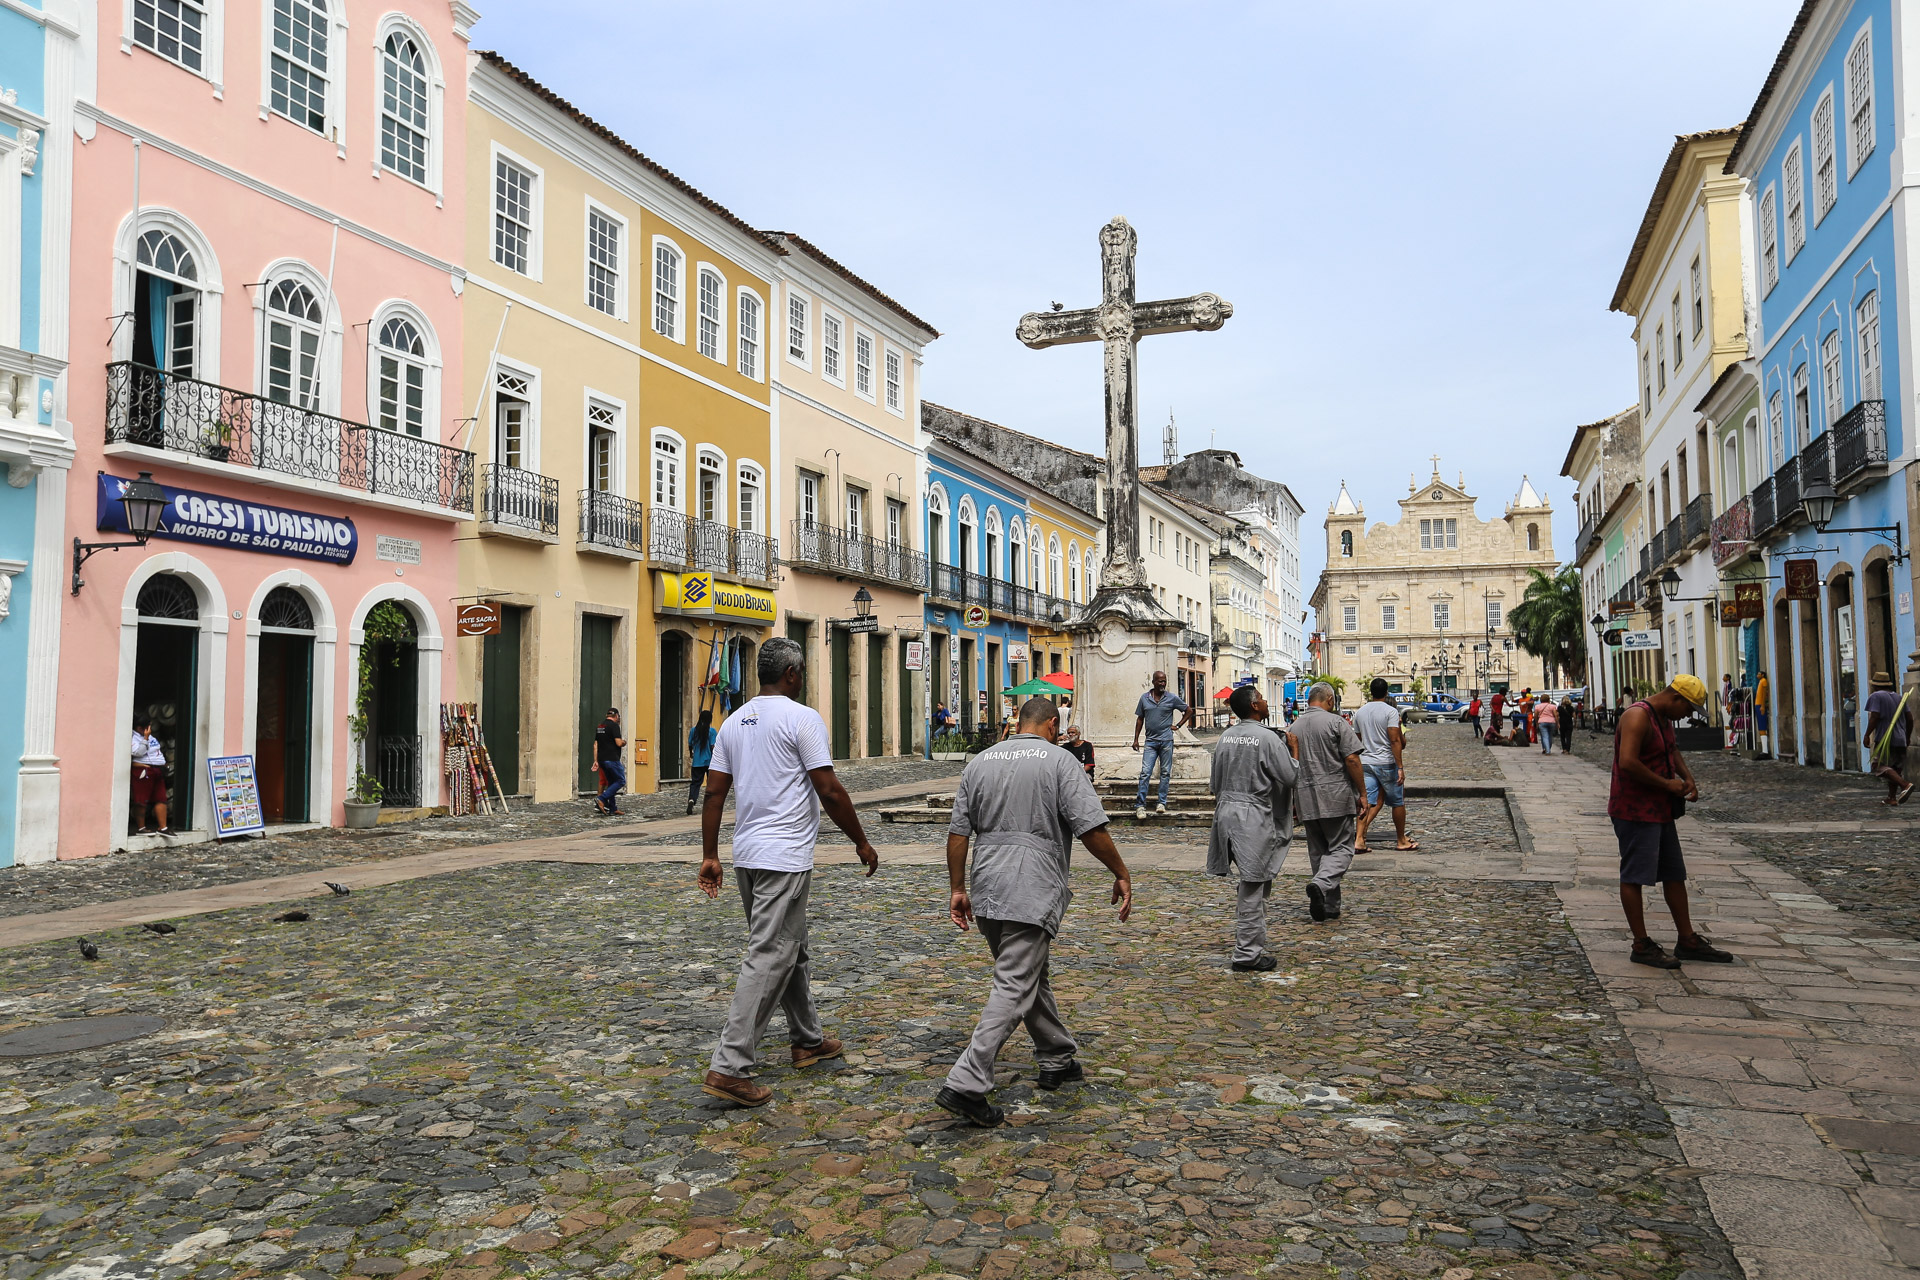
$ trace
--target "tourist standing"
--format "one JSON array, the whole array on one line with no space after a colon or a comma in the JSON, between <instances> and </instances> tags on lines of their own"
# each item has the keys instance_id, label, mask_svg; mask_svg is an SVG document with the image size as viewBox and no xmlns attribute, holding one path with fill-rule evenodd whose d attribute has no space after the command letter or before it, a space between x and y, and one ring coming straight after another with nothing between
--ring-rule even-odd
<instances>
[{"instance_id":1,"label":"tourist standing","mask_svg":"<svg viewBox=\"0 0 1920 1280\"><path fill-rule=\"evenodd\" d=\"M726 799L737 783L732 862L746 918L747 941L729 1011L702 1087L706 1093L752 1108L767 1103L772 1091L751 1079L761 1040L777 1004L785 1011L795 1069L842 1054L842 1041L825 1036L809 989L808 904L821 809L848 836L871 877L878 863L850 799L834 773L827 729L818 712L797 701L804 679L804 653L798 643L781 636L764 642L757 657L760 693L727 718L717 736L702 817L702 858L696 882L710 899L718 897L723 882L717 842Z\"/></svg>"},{"instance_id":2,"label":"tourist standing","mask_svg":"<svg viewBox=\"0 0 1920 1280\"><path fill-rule=\"evenodd\" d=\"M1058 715L1052 701L1036 695L1021 705L1015 736L977 755L966 767L954 799L947 843L951 920L963 932L976 920L995 960L992 988L970 1041L934 1099L940 1107L985 1128L1000 1125L1004 1113L988 1100L996 1057L1015 1027L1024 1023L1035 1047L1038 1087L1051 1090L1084 1078L1075 1042L1060 1017L1049 982L1050 947L1072 895L1068 886L1072 840L1076 839L1113 874L1112 900L1123 923L1131 912L1130 875L1111 839L1103 806L1077 760L1057 747Z\"/></svg>"},{"instance_id":3,"label":"tourist standing","mask_svg":"<svg viewBox=\"0 0 1920 1280\"><path fill-rule=\"evenodd\" d=\"M617 806L619 794L627 782L622 757L625 740L621 733L620 715L617 708L609 708L606 716L596 729L594 737L596 765L600 773L602 788L595 801L596 810L603 815L622 816Z\"/></svg>"},{"instance_id":4,"label":"tourist standing","mask_svg":"<svg viewBox=\"0 0 1920 1280\"><path fill-rule=\"evenodd\" d=\"M1888 785L1887 805L1895 805L1906 802L1914 787L1904 777L1907 750L1914 724L1914 713L1909 705L1911 695L1895 698L1892 676L1886 672L1873 672L1870 681L1871 691L1865 705L1867 715L1866 742L1875 765L1874 770Z\"/></svg>"},{"instance_id":5,"label":"tourist standing","mask_svg":"<svg viewBox=\"0 0 1920 1280\"><path fill-rule=\"evenodd\" d=\"M1253 686L1244 686L1232 692L1227 703L1237 722L1225 731L1214 749L1210 783L1216 805L1207 858L1207 873L1220 877L1235 875L1235 945L1230 966L1238 972L1262 972L1277 968L1277 962L1267 950L1267 902L1292 836L1292 792L1298 771L1282 736L1266 727L1270 706Z\"/></svg>"},{"instance_id":6,"label":"tourist standing","mask_svg":"<svg viewBox=\"0 0 1920 1280\"><path fill-rule=\"evenodd\" d=\"M699 799L703 782L710 766L717 732L712 725L712 710L702 708L696 725L689 733L688 740L690 767L690 776L686 813L692 815Z\"/></svg>"},{"instance_id":7,"label":"tourist standing","mask_svg":"<svg viewBox=\"0 0 1920 1280\"><path fill-rule=\"evenodd\" d=\"M1185 700L1167 690L1167 677L1165 671L1155 671L1152 676L1151 689L1141 696L1136 707L1136 723L1132 746L1135 751L1142 751L1141 739L1144 730L1146 740L1137 789L1135 819L1143 821L1147 816L1146 806L1151 777L1157 761L1160 770L1157 814L1165 814L1173 767L1174 735L1176 730L1193 724L1193 711Z\"/></svg>"},{"instance_id":8,"label":"tourist standing","mask_svg":"<svg viewBox=\"0 0 1920 1280\"><path fill-rule=\"evenodd\" d=\"M1481 720L1482 710L1482 700L1476 691L1467 710L1468 721L1474 732L1477 740L1485 738Z\"/></svg>"},{"instance_id":9,"label":"tourist standing","mask_svg":"<svg viewBox=\"0 0 1920 1280\"><path fill-rule=\"evenodd\" d=\"M134 718L131 739L131 801L136 811L137 833L172 838L175 834L168 821L168 801L166 785L166 761L160 742L152 733L152 717L143 713ZM148 822L149 809L153 816L153 823Z\"/></svg>"},{"instance_id":10,"label":"tourist standing","mask_svg":"<svg viewBox=\"0 0 1920 1280\"><path fill-rule=\"evenodd\" d=\"M1763 756L1770 754L1770 687L1767 674L1763 669L1759 674L1752 702L1759 753Z\"/></svg>"},{"instance_id":11,"label":"tourist standing","mask_svg":"<svg viewBox=\"0 0 1920 1280\"><path fill-rule=\"evenodd\" d=\"M1664 969L1678 968L1683 961L1730 963L1732 956L1695 931L1690 920L1685 865L1675 822L1688 800L1699 799L1698 787L1677 746L1672 724L1689 716L1705 704L1708 692L1696 676L1681 674L1662 691L1625 709L1616 729L1608 812L1616 835L1620 858L1620 890L1623 909L1634 940L1630 956L1633 962ZM1648 936L1644 916L1643 888L1660 883L1678 935L1672 956Z\"/></svg>"},{"instance_id":12,"label":"tourist standing","mask_svg":"<svg viewBox=\"0 0 1920 1280\"><path fill-rule=\"evenodd\" d=\"M1365 791L1360 741L1352 725L1336 712L1333 687L1322 682L1312 685L1306 711L1293 722L1290 732L1297 760L1296 811L1304 826L1312 876L1306 888L1311 917L1316 921L1339 918L1342 881L1354 855L1357 812L1363 807Z\"/></svg>"},{"instance_id":13,"label":"tourist standing","mask_svg":"<svg viewBox=\"0 0 1920 1280\"><path fill-rule=\"evenodd\" d=\"M1354 713L1352 725L1360 740L1366 804L1357 821L1355 854L1370 852L1368 836L1372 823L1384 808L1391 808L1396 832L1396 850L1415 851L1420 846L1407 838L1404 793L1404 737L1402 712L1390 699L1387 680L1376 677L1369 686L1370 700Z\"/></svg>"},{"instance_id":14,"label":"tourist standing","mask_svg":"<svg viewBox=\"0 0 1920 1280\"><path fill-rule=\"evenodd\" d=\"M1558 717L1556 707L1550 697L1544 696L1537 703L1534 714L1535 736L1540 745L1543 755L1552 755L1553 739Z\"/></svg>"}]
</instances>

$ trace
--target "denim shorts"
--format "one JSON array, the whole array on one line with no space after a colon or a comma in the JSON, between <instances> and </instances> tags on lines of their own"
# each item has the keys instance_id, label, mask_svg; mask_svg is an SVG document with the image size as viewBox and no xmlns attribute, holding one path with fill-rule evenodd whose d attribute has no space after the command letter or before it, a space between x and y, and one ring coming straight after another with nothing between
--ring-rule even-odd
<instances>
[{"instance_id":1,"label":"denim shorts","mask_svg":"<svg viewBox=\"0 0 1920 1280\"><path fill-rule=\"evenodd\" d=\"M1642 885L1684 881L1687 874L1674 821L1660 822L1637 821L1614 818L1612 824L1616 834L1620 856L1620 883Z\"/></svg>"},{"instance_id":2,"label":"denim shorts","mask_svg":"<svg viewBox=\"0 0 1920 1280\"><path fill-rule=\"evenodd\" d=\"M1382 766L1367 764L1364 768L1367 803L1371 805L1381 802L1383 797L1386 806L1396 808L1404 805L1404 788L1398 780L1399 768L1391 764Z\"/></svg>"}]
</instances>

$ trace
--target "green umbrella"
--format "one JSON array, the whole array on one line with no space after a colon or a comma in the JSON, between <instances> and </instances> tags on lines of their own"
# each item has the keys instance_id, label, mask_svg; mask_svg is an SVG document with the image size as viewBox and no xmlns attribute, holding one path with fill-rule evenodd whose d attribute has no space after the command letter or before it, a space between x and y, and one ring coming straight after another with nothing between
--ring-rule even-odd
<instances>
[{"instance_id":1,"label":"green umbrella","mask_svg":"<svg viewBox=\"0 0 1920 1280\"><path fill-rule=\"evenodd\" d=\"M1005 695L1025 697L1036 696L1057 696L1063 692L1058 686L1040 678L1034 678L1018 686L1003 691Z\"/></svg>"}]
</instances>

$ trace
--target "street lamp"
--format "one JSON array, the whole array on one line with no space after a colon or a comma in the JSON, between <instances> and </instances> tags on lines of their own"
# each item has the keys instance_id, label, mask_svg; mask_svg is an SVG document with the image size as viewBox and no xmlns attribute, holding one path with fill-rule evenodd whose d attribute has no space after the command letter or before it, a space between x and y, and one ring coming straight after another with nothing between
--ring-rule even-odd
<instances>
[{"instance_id":1,"label":"street lamp","mask_svg":"<svg viewBox=\"0 0 1920 1280\"><path fill-rule=\"evenodd\" d=\"M73 544L74 551L71 594L77 596L84 584L80 571L83 564L100 550L117 550L123 547L142 547L159 528L168 499L162 486L154 481L150 472L142 471L136 480L125 482L118 500L123 508L128 529L134 540L130 542L85 543L76 535Z\"/></svg>"},{"instance_id":2,"label":"street lamp","mask_svg":"<svg viewBox=\"0 0 1920 1280\"><path fill-rule=\"evenodd\" d=\"M874 602L874 598L864 585L860 585L853 597L853 604L856 616L864 618L869 616Z\"/></svg>"},{"instance_id":3,"label":"street lamp","mask_svg":"<svg viewBox=\"0 0 1920 1280\"><path fill-rule=\"evenodd\" d=\"M1879 534L1888 538L1895 548L1894 563L1907 559L1901 525L1856 527L1829 529L1839 497L1829 480L1817 476L1804 485L1800 503L1802 514L1818 532Z\"/></svg>"},{"instance_id":4,"label":"street lamp","mask_svg":"<svg viewBox=\"0 0 1920 1280\"><path fill-rule=\"evenodd\" d=\"M1674 568L1670 567L1660 575L1658 580L1662 593L1668 601L1676 600L1681 586L1681 577Z\"/></svg>"}]
</instances>

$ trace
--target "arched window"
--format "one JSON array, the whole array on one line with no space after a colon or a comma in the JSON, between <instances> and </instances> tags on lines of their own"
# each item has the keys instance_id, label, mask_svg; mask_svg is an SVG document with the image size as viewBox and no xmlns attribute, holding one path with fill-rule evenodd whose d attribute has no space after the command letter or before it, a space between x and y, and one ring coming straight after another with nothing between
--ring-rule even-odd
<instances>
[{"instance_id":1,"label":"arched window","mask_svg":"<svg viewBox=\"0 0 1920 1280\"><path fill-rule=\"evenodd\" d=\"M1060 596L1060 586L1062 577L1061 544L1057 535L1050 535L1048 543L1047 594L1056 597Z\"/></svg>"},{"instance_id":2,"label":"arched window","mask_svg":"<svg viewBox=\"0 0 1920 1280\"><path fill-rule=\"evenodd\" d=\"M957 513L958 533L959 534L957 564L963 573L975 572L977 520L975 510L970 497L963 497L960 501Z\"/></svg>"},{"instance_id":3,"label":"arched window","mask_svg":"<svg viewBox=\"0 0 1920 1280\"><path fill-rule=\"evenodd\" d=\"M655 239L653 290L654 302L653 326L657 333L676 341L682 340L681 322L683 259L678 250L665 240Z\"/></svg>"},{"instance_id":4,"label":"arched window","mask_svg":"<svg viewBox=\"0 0 1920 1280\"><path fill-rule=\"evenodd\" d=\"M197 376L202 297L199 269L191 250L171 232L157 229L143 233L136 243L136 259L132 357L134 362L183 377Z\"/></svg>"},{"instance_id":5,"label":"arched window","mask_svg":"<svg viewBox=\"0 0 1920 1280\"><path fill-rule=\"evenodd\" d=\"M737 478L739 511L738 527L742 532L756 533L760 532L762 475L758 467L750 464L743 463L738 466Z\"/></svg>"},{"instance_id":6,"label":"arched window","mask_svg":"<svg viewBox=\"0 0 1920 1280\"><path fill-rule=\"evenodd\" d=\"M427 369L425 344L417 327L407 318L395 315L383 324L376 340L377 376L377 405L376 424L383 429L419 437L423 435L426 412Z\"/></svg>"},{"instance_id":7,"label":"arched window","mask_svg":"<svg viewBox=\"0 0 1920 1280\"><path fill-rule=\"evenodd\" d=\"M663 433L656 432L653 439L653 503L657 507L679 512L681 505L681 478L683 458L682 446L679 441Z\"/></svg>"},{"instance_id":8,"label":"arched window","mask_svg":"<svg viewBox=\"0 0 1920 1280\"><path fill-rule=\"evenodd\" d=\"M936 482L928 492L928 552L935 564L951 564L951 552L946 535L946 520L948 513L948 503L944 488Z\"/></svg>"},{"instance_id":9,"label":"arched window","mask_svg":"<svg viewBox=\"0 0 1920 1280\"><path fill-rule=\"evenodd\" d=\"M1026 542L1024 531L1024 522L1016 516L1011 522L1009 528L1009 581L1016 585L1027 585L1028 576L1025 562Z\"/></svg>"},{"instance_id":10,"label":"arched window","mask_svg":"<svg viewBox=\"0 0 1920 1280\"><path fill-rule=\"evenodd\" d=\"M698 451L696 502L696 515L700 520L724 524L726 512L724 489L725 459L715 450L704 446Z\"/></svg>"},{"instance_id":11,"label":"arched window","mask_svg":"<svg viewBox=\"0 0 1920 1280\"><path fill-rule=\"evenodd\" d=\"M1352 557L1354 544L1352 530L1343 530L1340 535L1341 557L1346 558Z\"/></svg>"},{"instance_id":12,"label":"arched window","mask_svg":"<svg viewBox=\"0 0 1920 1280\"><path fill-rule=\"evenodd\" d=\"M1066 549L1068 584L1067 599L1077 604L1080 600L1081 577L1080 572L1080 562L1077 543L1070 543Z\"/></svg>"},{"instance_id":13,"label":"arched window","mask_svg":"<svg viewBox=\"0 0 1920 1280\"><path fill-rule=\"evenodd\" d=\"M1083 600L1090 603L1097 591L1096 557L1093 549L1089 548L1083 554L1084 580L1083 578L1084 595Z\"/></svg>"},{"instance_id":14,"label":"arched window","mask_svg":"<svg viewBox=\"0 0 1920 1280\"><path fill-rule=\"evenodd\" d=\"M1041 532L1037 524L1029 524L1028 531L1030 576L1028 585L1033 589L1039 590L1043 582Z\"/></svg>"},{"instance_id":15,"label":"arched window","mask_svg":"<svg viewBox=\"0 0 1920 1280\"><path fill-rule=\"evenodd\" d=\"M1531 522L1527 527L1527 534L1528 550L1535 551L1540 550L1539 539L1539 528L1537 524Z\"/></svg>"},{"instance_id":16,"label":"arched window","mask_svg":"<svg viewBox=\"0 0 1920 1280\"><path fill-rule=\"evenodd\" d=\"M414 39L401 31L390 32L381 49L380 166L422 185L428 184L429 146L429 85L426 60Z\"/></svg>"},{"instance_id":17,"label":"arched window","mask_svg":"<svg viewBox=\"0 0 1920 1280\"><path fill-rule=\"evenodd\" d=\"M743 376L757 380L760 376L761 322L761 302L758 295L743 289L738 296L739 328L738 340L739 350L738 369Z\"/></svg>"},{"instance_id":18,"label":"arched window","mask_svg":"<svg viewBox=\"0 0 1920 1280\"><path fill-rule=\"evenodd\" d=\"M997 507L989 507L986 516L984 532L985 551L982 563L985 575L990 579L998 579L1001 575L1002 522Z\"/></svg>"},{"instance_id":19,"label":"arched window","mask_svg":"<svg viewBox=\"0 0 1920 1280\"><path fill-rule=\"evenodd\" d=\"M311 410L319 408L318 358L323 322L322 308L309 287L294 278L282 278L271 286L266 305L266 325L264 395L270 400Z\"/></svg>"},{"instance_id":20,"label":"arched window","mask_svg":"<svg viewBox=\"0 0 1920 1280\"><path fill-rule=\"evenodd\" d=\"M279 586L272 589L262 603L260 611L260 622L263 629L310 632L314 630L314 621L310 605L302 593L288 586Z\"/></svg>"}]
</instances>

